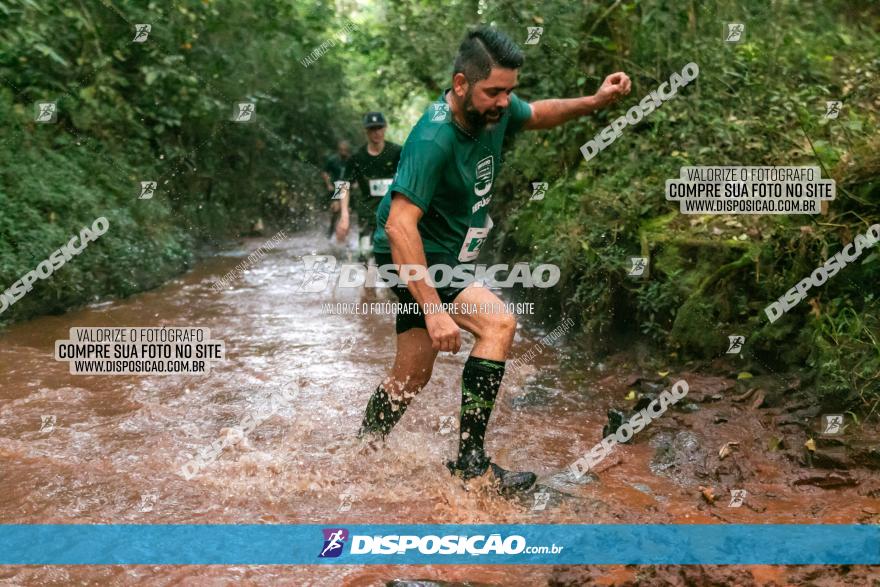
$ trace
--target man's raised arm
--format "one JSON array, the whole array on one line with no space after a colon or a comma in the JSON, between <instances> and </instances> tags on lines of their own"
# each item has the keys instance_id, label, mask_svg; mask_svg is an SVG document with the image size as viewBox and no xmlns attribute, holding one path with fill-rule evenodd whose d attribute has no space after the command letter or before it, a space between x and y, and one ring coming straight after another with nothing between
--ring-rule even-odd
<instances>
[{"instance_id":1,"label":"man's raised arm","mask_svg":"<svg viewBox=\"0 0 880 587\"><path fill-rule=\"evenodd\" d=\"M616 72L607 77L595 95L568 99L553 99L541 100L530 103L532 114L530 118L522 127L527 130L549 129L609 106L622 96L629 94L631 87L631 82L628 76L622 72Z\"/></svg>"}]
</instances>

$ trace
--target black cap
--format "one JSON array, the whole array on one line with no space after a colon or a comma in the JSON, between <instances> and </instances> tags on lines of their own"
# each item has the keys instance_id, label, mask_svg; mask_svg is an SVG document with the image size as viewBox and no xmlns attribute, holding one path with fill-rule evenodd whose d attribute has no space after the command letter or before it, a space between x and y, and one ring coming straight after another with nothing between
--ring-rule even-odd
<instances>
[{"instance_id":1,"label":"black cap","mask_svg":"<svg viewBox=\"0 0 880 587\"><path fill-rule=\"evenodd\" d=\"M368 112L364 117L363 124L365 128L378 128L387 126L385 118L381 112Z\"/></svg>"}]
</instances>

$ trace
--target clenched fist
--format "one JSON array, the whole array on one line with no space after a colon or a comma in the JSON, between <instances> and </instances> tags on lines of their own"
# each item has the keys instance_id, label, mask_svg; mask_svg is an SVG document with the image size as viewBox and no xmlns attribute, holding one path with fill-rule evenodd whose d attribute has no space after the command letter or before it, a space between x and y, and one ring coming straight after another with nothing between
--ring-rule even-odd
<instances>
[{"instance_id":1,"label":"clenched fist","mask_svg":"<svg viewBox=\"0 0 880 587\"><path fill-rule=\"evenodd\" d=\"M621 97L630 93L631 87L631 80L624 72L615 72L606 77L599 89L595 95L600 103L600 107L605 107L614 103Z\"/></svg>"}]
</instances>

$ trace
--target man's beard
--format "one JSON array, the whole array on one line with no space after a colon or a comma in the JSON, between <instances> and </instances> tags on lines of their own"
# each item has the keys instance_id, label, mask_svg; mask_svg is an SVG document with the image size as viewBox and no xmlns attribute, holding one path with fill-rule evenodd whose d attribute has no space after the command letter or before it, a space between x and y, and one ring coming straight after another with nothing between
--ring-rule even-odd
<instances>
[{"instance_id":1,"label":"man's beard","mask_svg":"<svg viewBox=\"0 0 880 587\"><path fill-rule=\"evenodd\" d=\"M471 91L469 90L465 96L464 107L464 117L465 121L474 132L478 133L484 128L491 128L499 122L504 112L504 108L492 108L481 114L473 104Z\"/></svg>"}]
</instances>

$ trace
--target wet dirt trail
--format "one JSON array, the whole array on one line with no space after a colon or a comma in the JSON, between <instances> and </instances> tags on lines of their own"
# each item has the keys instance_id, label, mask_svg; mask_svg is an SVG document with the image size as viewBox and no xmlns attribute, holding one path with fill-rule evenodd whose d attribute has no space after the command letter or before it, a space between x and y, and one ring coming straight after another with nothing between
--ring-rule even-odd
<instances>
[{"instance_id":1,"label":"wet dirt trail","mask_svg":"<svg viewBox=\"0 0 880 587\"><path fill-rule=\"evenodd\" d=\"M393 315L322 315L322 303L393 299L387 291L370 298L358 288L311 294L293 292L303 280L301 254L338 253L316 229L292 235L219 293L211 285L266 240L246 239L238 249L204 259L192 271L154 291L16 325L0 336L0 523L323 523L335 525L367 523L876 523L880 512L877 474L851 472L851 481L830 489L793 482L810 474L792 457L807 438L801 427L785 428L783 408L758 408L730 399L742 390L728 376L688 373L644 374L627 358L604 365L573 355L562 339L538 355L529 366L506 375L487 436L487 451L505 467L538 472L549 498L540 510L533 492L514 500L502 499L478 481L467 487L451 478L443 463L457 450L457 432L441 425L443 417L459 414L459 378L467 352L439 356L431 383L414 401L382 450L369 452L354 438L367 400L395 356ZM622 584L636 577L632 567L592 567L585 583L566 581L568 569L545 566L483 566L350 566L0 567L0 584L137 584L380 585L394 579L431 579L499 585ZM67 339L70 327L101 326L151 327L164 326L210 327L212 338L225 341L227 358L206 375L130 376L76 376L53 358L54 340ZM607 407L621 404L632 386L668 385L682 377L689 381L691 409L672 409L598 466L598 474L573 482L566 467L599 441ZM228 434L248 413L261 409L273 388L293 389L294 398L190 481L177 474L186 457ZM523 354L561 321L557 316L540 327L532 320L519 320L513 358ZM758 566L744 573L758 584L787 584L783 568ZM726 507L734 487L749 491L744 507ZM712 485L719 497L713 506L700 496L699 485ZM727 440L741 443L722 461L717 451ZM781 435L788 450L766 450L768 440ZM45 415L56 416L53 429L42 425ZM474 341L465 334L465 350Z\"/></svg>"}]
</instances>

